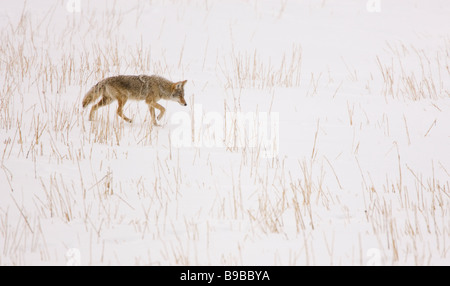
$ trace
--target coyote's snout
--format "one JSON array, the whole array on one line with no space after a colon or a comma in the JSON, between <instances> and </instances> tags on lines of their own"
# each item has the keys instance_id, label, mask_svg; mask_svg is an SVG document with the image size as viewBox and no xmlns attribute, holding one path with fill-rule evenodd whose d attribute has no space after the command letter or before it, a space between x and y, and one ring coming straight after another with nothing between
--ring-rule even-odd
<instances>
[{"instance_id":1,"label":"coyote's snout","mask_svg":"<svg viewBox=\"0 0 450 286\"><path fill-rule=\"evenodd\" d=\"M165 108L156 102L162 99L178 102L183 106L187 106L184 96L184 86L187 81L174 83L162 77L154 75L150 76L143 75L139 76L117 76L104 79L91 88L85 96L82 103L84 109L99 98L101 98L92 108L89 116L89 120L93 120L96 110L101 107L109 104L116 100L118 101L117 115L129 123L133 121L123 114L123 108L128 99L135 100L144 100L147 104L150 111L152 123L156 125L155 112L155 108L161 111L156 119L161 120L165 112Z\"/></svg>"}]
</instances>

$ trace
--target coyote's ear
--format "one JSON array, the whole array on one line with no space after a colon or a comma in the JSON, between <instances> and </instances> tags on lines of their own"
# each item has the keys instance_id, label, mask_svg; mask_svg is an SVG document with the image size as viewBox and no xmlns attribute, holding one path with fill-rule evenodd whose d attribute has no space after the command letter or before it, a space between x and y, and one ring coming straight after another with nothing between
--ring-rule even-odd
<instances>
[{"instance_id":1,"label":"coyote's ear","mask_svg":"<svg viewBox=\"0 0 450 286\"><path fill-rule=\"evenodd\" d=\"M178 89L182 89L187 82L187 80L185 81L176 83L172 85L172 90Z\"/></svg>"}]
</instances>

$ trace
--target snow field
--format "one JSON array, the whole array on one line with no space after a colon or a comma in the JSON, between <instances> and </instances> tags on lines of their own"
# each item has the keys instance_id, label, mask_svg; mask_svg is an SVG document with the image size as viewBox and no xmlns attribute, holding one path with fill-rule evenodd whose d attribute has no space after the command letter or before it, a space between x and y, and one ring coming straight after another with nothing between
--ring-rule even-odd
<instances>
[{"instance_id":1,"label":"snow field","mask_svg":"<svg viewBox=\"0 0 450 286\"><path fill-rule=\"evenodd\" d=\"M68 9L68 1L43 1L30 2L10 1L0 13L1 36L0 55L0 156L0 265L391 265L448 265L450 222L450 173L449 32L446 28L450 6L444 1L381 1L380 12L369 12L365 1L101 1L80 1L79 11ZM87 90L102 78L119 74L158 74L175 81L187 79L186 92L188 108L164 102L167 112L159 127L150 128L150 115L145 103L129 102L123 112L135 121L130 125L115 116L116 103L99 110L95 122L87 121L89 110L81 109L81 100Z\"/></svg>"}]
</instances>

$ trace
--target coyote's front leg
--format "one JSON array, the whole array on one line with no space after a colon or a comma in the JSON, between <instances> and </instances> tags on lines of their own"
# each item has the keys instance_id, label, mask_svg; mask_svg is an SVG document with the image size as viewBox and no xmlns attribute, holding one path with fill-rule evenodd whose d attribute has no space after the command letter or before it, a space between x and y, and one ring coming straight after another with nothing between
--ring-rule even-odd
<instances>
[{"instance_id":1,"label":"coyote's front leg","mask_svg":"<svg viewBox=\"0 0 450 286\"><path fill-rule=\"evenodd\" d=\"M159 110L160 112L157 118L159 122L162 118L165 113L165 108L159 104L155 102L151 101L146 103L148 104L151 116L151 121L153 125L157 125L157 122L155 118L155 108Z\"/></svg>"}]
</instances>

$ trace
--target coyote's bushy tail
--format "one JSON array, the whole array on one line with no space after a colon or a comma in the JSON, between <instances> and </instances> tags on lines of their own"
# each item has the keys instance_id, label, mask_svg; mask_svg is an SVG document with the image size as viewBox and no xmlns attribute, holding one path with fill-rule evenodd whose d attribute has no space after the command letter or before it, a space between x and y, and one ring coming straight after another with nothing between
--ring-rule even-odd
<instances>
[{"instance_id":1,"label":"coyote's bushy tail","mask_svg":"<svg viewBox=\"0 0 450 286\"><path fill-rule=\"evenodd\" d=\"M90 104L97 100L103 94L104 90L104 85L101 83L100 83L96 85L89 90L83 99L82 103L82 107L85 108Z\"/></svg>"}]
</instances>

